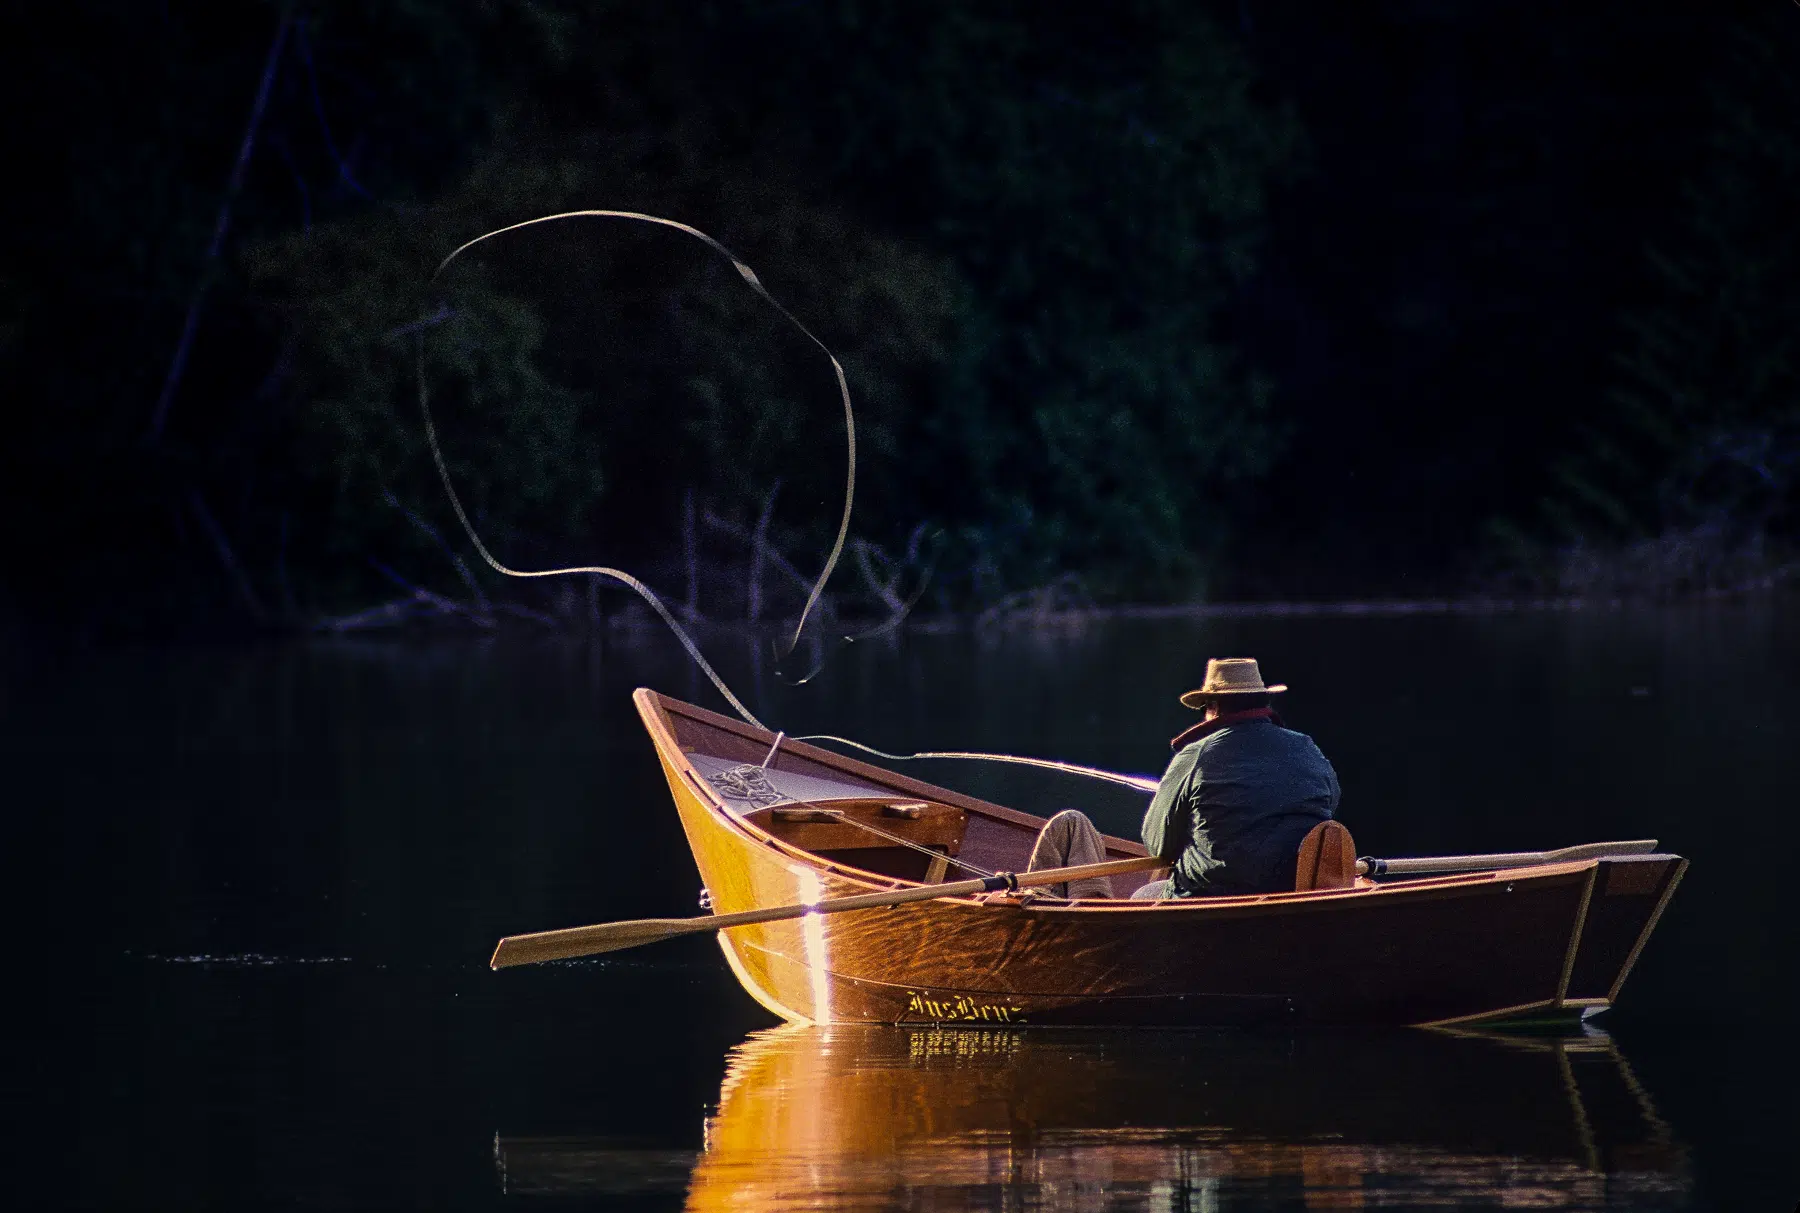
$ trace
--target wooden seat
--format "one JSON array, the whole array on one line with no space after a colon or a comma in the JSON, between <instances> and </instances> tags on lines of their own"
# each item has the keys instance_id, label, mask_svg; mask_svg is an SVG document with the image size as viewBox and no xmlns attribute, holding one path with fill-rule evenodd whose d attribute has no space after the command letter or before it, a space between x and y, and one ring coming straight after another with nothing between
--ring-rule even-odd
<instances>
[{"instance_id":1,"label":"wooden seat","mask_svg":"<svg viewBox=\"0 0 1800 1213\"><path fill-rule=\"evenodd\" d=\"M1325 821L1316 826L1303 838L1298 851L1295 884L1295 891L1306 891L1353 888L1356 881L1356 852L1351 832L1338 821Z\"/></svg>"},{"instance_id":2,"label":"wooden seat","mask_svg":"<svg viewBox=\"0 0 1800 1213\"><path fill-rule=\"evenodd\" d=\"M959 855L970 815L965 810L940 803L912 801L826 800L807 804L761 808L746 814L743 819L788 844L832 862L881 875L933 882L944 879L950 858ZM936 859L920 852L916 846L938 853ZM913 847L896 844L902 838Z\"/></svg>"}]
</instances>

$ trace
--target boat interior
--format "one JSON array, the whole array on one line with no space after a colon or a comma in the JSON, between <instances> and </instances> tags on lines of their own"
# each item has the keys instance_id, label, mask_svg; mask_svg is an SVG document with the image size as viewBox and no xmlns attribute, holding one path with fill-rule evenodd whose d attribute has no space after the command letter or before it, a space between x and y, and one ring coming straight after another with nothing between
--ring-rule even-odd
<instances>
[{"instance_id":1,"label":"boat interior","mask_svg":"<svg viewBox=\"0 0 1800 1213\"><path fill-rule=\"evenodd\" d=\"M787 846L858 876L929 883L1025 869L1045 819L946 790L849 757L765 733L689 705L655 696L653 702L705 794L737 820ZM1297 857L1295 891L1350 888L1356 884L1354 843L1343 825L1329 821L1307 836ZM1144 856L1144 847L1134 840L1102 835L1108 860ZM1112 876L1114 899L1126 898L1158 872L1132 872Z\"/></svg>"},{"instance_id":2,"label":"boat interior","mask_svg":"<svg viewBox=\"0 0 1800 1213\"><path fill-rule=\"evenodd\" d=\"M708 797L746 825L835 866L883 880L933 881L1026 868L1043 818L970 797L799 742L772 737L730 719L657 695L654 702L698 782L703 780ZM1135 840L1106 836L1108 859L1142 856L1145 849ZM1114 878L1115 895L1126 896L1150 875L1134 873Z\"/></svg>"},{"instance_id":3,"label":"boat interior","mask_svg":"<svg viewBox=\"0 0 1800 1213\"><path fill-rule=\"evenodd\" d=\"M826 767L796 750L782 749L765 765L718 754L719 740L715 735L706 750L684 750L689 764L731 816L787 845L833 865L878 878L928 882L1025 868L1043 819L907 780L908 787L883 786L860 774ZM1109 858L1143 855L1142 846L1128 840L1107 838ZM1132 888L1142 880L1127 878Z\"/></svg>"}]
</instances>

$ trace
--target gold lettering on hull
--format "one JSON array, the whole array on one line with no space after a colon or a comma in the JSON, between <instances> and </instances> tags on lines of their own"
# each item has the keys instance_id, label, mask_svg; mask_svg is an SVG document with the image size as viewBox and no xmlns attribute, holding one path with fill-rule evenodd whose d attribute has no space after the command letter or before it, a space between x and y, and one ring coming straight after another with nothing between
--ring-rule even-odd
<instances>
[{"instance_id":1,"label":"gold lettering on hull","mask_svg":"<svg viewBox=\"0 0 1800 1213\"><path fill-rule=\"evenodd\" d=\"M970 1022L1015 1023L1024 1022L1024 1008L990 1003L978 1003L961 994L951 998L929 996L916 991L908 991L908 1014L923 1016L938 1022Z\"/></svg>"}]
</instances>

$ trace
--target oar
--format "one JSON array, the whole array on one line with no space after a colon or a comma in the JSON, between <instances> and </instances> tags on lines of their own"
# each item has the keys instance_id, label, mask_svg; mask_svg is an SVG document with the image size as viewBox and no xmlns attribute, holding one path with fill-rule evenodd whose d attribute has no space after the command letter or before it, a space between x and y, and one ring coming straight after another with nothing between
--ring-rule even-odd
<instances>
[{"instance_id":1,"label":"oar","mask_svg":"<svg viewBox=\"0 0 1800 1213\"><path fill-rule=\"evenodd\" d=\"M1406 874L1443 873L1517 867L1648 853L1655 851L1657 839L1584 844L1553 851L1386 859L1369 857L1359 858L1356 863L1356 874L1370 876Z\"/></svg>"},{"instance_id":2,"label":"oar","mask_svg":"<svg viewBox=\"0 0 1800 1213\"><path fill-rule=\"evenodd\" d=\"M685 935L710 932L737 926L800 918L809 914L884 907L940 898L1063 883L1080 879L1141 871L1166 866L1166 860L1149 856L1015 874L1004 872L989 877L824 900L812 905L792 905L696 918L633 920L501 938L489 964L494 969L620 950Z\"/></svg>"}]
</instances>

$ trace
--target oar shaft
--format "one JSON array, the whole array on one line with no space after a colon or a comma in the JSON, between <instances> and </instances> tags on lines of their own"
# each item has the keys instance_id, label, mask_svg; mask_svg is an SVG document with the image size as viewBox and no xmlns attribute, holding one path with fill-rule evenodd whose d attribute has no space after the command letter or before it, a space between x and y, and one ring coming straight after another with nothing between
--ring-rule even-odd
<instances>
[{"instance_id":1,"label":"oar shaft","mask_svg":"<svg viewBox=\"0 0 1800 1213\"><path fill-rule=\"evenodd\" d=\"M655 919L603 924L508 937L500 941L490 962L493 969L619 950L674 937L823 914L895 906L916 902L993 891L1034 887L1164 867L1165 860L1149 856L1015 874L1002 872L995 876L834 898L812 905L798 904L686 919ZM1553 851L1388 859L1366 858L1357 860L1356 873L1369 876L1449 873L1498 869L1654 852L1656 839L1585 844Z\"/></svg>"},{"instance_id":2,"label":"oar shaft","mask_svg":"<svg viewBox=\"0 0 1800 1213\"><path fill-rule=\"evenodd\" d=\"M1021 888L1067 883L1090 877L1108 876L1150 870L1168 866L1167 860L1154 856L1143 856L1061 868L1026 872L1013 875L1013 883Z\"/></svg>"},{"instance_id":3,"label":"oar shaft","mask_svg":"<svg viewBox=\"0 0 1800 1213\"><path fill-rule=\"evenodd\" d=\"M1141 857L1016 874L1002 872L995 876L829 899L813 905L789 905L687 919L651 919L578 927L502 938L489 964L494 969L623 949L674 937L821 914L882 907L994 891L1039 886L1152 869L1166 862L1156 857Z\"/></svg>"},{"instance_id":4,"label":"oar shaft","mask_svg":"<svg viewBox=\"0 0 1800 1213\"><path fill-rule=\"evenodd\" d=\"M1462 872L1580 861L1589 859L1650 853L1656 849L1657 839L1584 844L1553 851L1386 859L1367 857L1359 859L1356 866L1358 875L1395 875Z\"/></svg>"}]
</instances>

